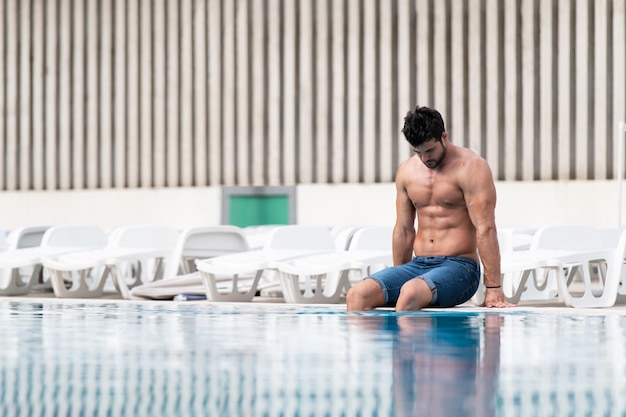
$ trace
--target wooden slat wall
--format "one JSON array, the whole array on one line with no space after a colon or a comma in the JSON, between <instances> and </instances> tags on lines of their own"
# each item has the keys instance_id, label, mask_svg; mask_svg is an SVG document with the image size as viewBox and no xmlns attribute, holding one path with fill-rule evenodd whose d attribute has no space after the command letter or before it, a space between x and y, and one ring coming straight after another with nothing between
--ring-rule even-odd
<instances>
[{"instance_id":1,"label":"wooden slat wall","mask_svg":"<svg viewBox=\"0 0 626 417\"><path fill-rule=\"evenodd\" d=\"M451 140L475 150L488 160L498 181L531 180L610 179L617 177L619 122L626 119L626 0L251 0L0 0L0 190L23 190L164 187L223 185L292 185L297 183L390 182L399 163L412 154L401 132L403 114L417 104L436 107L444 114Z\"/></svg>"}]
</instances>

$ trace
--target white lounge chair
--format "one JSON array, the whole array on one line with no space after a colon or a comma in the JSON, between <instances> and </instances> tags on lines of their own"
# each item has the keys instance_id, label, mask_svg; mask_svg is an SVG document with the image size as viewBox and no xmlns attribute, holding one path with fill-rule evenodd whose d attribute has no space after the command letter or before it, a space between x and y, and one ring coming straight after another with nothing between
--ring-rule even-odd
<instances>
[{"instance_id":1,"label":"white lounge chair","mask_svg":"<svg viewBox=\"0 0 626 417\"><path fill-rule=\"evenodd\" d=\"M6 236L3 230L0 245L3 250L9 251L0 257L0 261L5 266L0 269L0 295L21 295L29 292L34 286L41 275L41 265L37 264L24 265L20 267L10 267L12 257L19 259L21 255L11 252L18 249L22 249L36 247L40 246L43 234L50 226L29 226L16 229L10 232Z\"/></svg>"},{"instance_id":2,"label":"white lounge chair","mask_svg":"<svg viewBox=\"0 0 626 417\"><path fill-rule=\"evenodd\" d=\"M103 229L93 226L77 226L57 226L53 227L43 226L26 227L14 230L10 235L8 240L10 245L8 249L0 252L0 275L3 281L0 287L0 295L23 295L29 292L37 282L38 278L42 275L42 261L44 257L75 251L106 246L106 235Z\"/></svg>"},{"instance_id":3,"label":"white lounge chair","mask_svg":"<svg viewBox=\"0 0 626 417\"><path fill-rule=\"evenodd\" d=\"M35 248L40 246L45 232L51 227L42 225L43 226L28 226L19 228L12 231L8 237L9 245L9 249L16 249ZM30 289L42 289L49 288L49 282L43 282L45 278L43 272L37 274L33 274L35 266L20 268L20 274L22 278L28 280L29 277L33 280Z\"/></svg>"},{"instance_id":4,"label":"white lounge chair","mask_svg":"<svg viewBox=\"0 0 626 417\"><path fill-rule=\"evenodd\" d=\"M602 286L599 274L590 274L591 269L603 264L606 257L617 247L617 239L614 235L608 240L606 230L589 226L573 225L564 225L562 226L550 226L538 230L530 248L540 251L560 251L557 255L547 253L544 257L551 257L544 269L544 281L539 283L536 278L532 281L538 291L532 291L529 293L528 288L524 291L522 300L533 299L532 296L548 289L553 294L558 294L562 301L567 302L563 297L560 284L564 280L571 282L573 277L579 273L583 273L587 278L586 282L590 286ZM534 299L541 299L536 295ZM542 288L537 284L543 284Z\"/></svg>"},{"instance_id":5,"label":"white lounge chair","mask_svg":"<svg viewBox=\"0 0 626 417\"><path fill-rule=\"evenodd\" d=\"M353 251L381 251L389 255L389 258L385 258L384 262L377 264L371 261L367 265L367 273L370 274L376 271L393 265L392 252L393 226L370 226L368 227L363 227L355 232L350 242L348 250ZM359 282L364 276L356 276Z\"/></svg>"},{"instance_id":6,"label":"white lounge chair","mask_svg":"<svg viewBox=\"0 0 626 417\"><path fill-rule=\"evenodd\" d=\"M509 301L516 303L522 300L548 300L555 299L557 295L557 283L550 270L543 267L548 257L555 255L551 251L556 250L560 251L556 255L562 255L561 249L561 239L565 239L573 233L577 233L581 228L587 230L587 226L552 226L540 229L535 229L534 232L527 233L525 228L508 228L498 229L498 238L500 243L502 263L502 282L504 293L510 295ZM520 265L529 269L520 270ZM539 266L533 267L537 261Z\"/></svg>"},{"instance_id":7,"label":"white lounge chair","mask_svg":"<svg viewBox=\"0 0 626 417\"><path fill-rule=\"evenodd\" d=\"M337 303L351 285L350 274L355 273L359 280L377 270L392 265L392 227L372 227L361 227L354 233L348 250L341 250L329 253L317 254L279 263L277 267L285 301L291 303Z\"/></svg>"},{"instance_id":8,"label":"white lounge chair","mask_svg":"<svg viewBox=\"0 0 626 417\"><path fill-rule=\"evenodd\" d=\"M535 232L529 250L506 250L510 243L502 243L509 239L499 231L499 238L501 246L501 262L502 284L505 297L509 302L517 303L521 300L557 300L557 296L563 296L561 289L563 282L567 282L567 276L573 273L590 261L599 262L598 256L605 256L608 243L601 236L598 229L590 226L578 225L557 225L540 228ZM484 298L484 288L482 284L474 299L475 303L480 304Z\"/></svg>"},{"instance_id":9,"label":"white lounge chair","mask_svg":"<svg viewBox=\"0 0 626 417\"><path fill-rule=\"evenodd\" d=\"M500 246L502 282L502 288L507 301L517 304L520 300L529 301L535 301L556 300L560 293L559 288L560 277L566 277L578 268L585 259L585 255L607 247L606 241L602 239L598 229L590 226L578 225L557 225L538 228L533 234L529 245L525 244L529 236L524 236L521 240L516 238L516 233L532 233L532 229L502 228L498 229L498 239ZM474 304L479 305L483 302L485 289L482 281L479 289L471 299Z\"/></svg>"},{"instance_id":10,"label":"white lounge chair","mask_svg":"<svg viewBox=\"0 0 626 417\"><path fill-rule=\"evenodd\" d=\"M241 252L249 250L248 241L241 228L230 225L220 225L218 226L196 227L187 229L181 233L174 256L174 260L178 259L181 264L181 269L176 268L177 262L171 262L166 268L163 279L159 281L149 282L132 288L130 292L132 297L154 299L171 299L178 295L205 296L206 292L200 273L196 269L195 261L199 259L206 259L231 253Z\"/></svg>"},{"instance_id":11,"label":"white lounge chair","mask_svg":"<svg viewBox=\"0 0 626 417\"><path fill-rule=\"evenodd\" d=\"M287 226L285 225L271 224L273 225L262 225L248 226L241 229L246 238L250 250L262 249L265 245L270 234L272 230L282 227Z\"/></svg>"},{"instance_id":12,"label":"white lounge chair","mask_svg":"<svg viewBox=\"0 0 626 417\"><path fill-rule=\"evenodd\" d=\"M625 279L626 275L625 265L626 253L626 229L604 229L595 232L600 238L605 249L589 250L568 258L562 258L551 262L550 266L559 272L557 279L559 296L567 306L595 308L606 307L612 307L615 303L624 299L626 295Z\"/></svg>"},{"instance_id":13,"label":"white lounge chair","mask_svg":"<svg viewBox=\"0 0 626 417\"><path fill-rule=\"evenodd\" d=\"M606 248L614 248L618 249L622 232L623 234L626 228L620 228L616 227L614 228L600 228L597 233L599 234L601 240L606 243ZM607 272L607 263L601 259L599 262L591 263L591 274L595 280L599 277L605 277ZM576 276L578 272L576 269L572 271L568 271L567 276L568 286Z\"/></svg>"},{"instance_id":14,"label":"white lounge chair","mask_svg":"<svg viewBox=\"0 0 626 417\"><path fill-rule=\"evenodd\" d=\"M335 241L337 250L345 250L349 249L350 243L354 235L361 227L343 227L333 228L332 231Z\"/></svg>"},{"instance_id":15,"label":"white lounge chair","mask_svg":"<svg viewBox=\"0 0 626 417\"><path fill-rule=\"evenodd\" d=\"M277 263L311 254L335 251L335 245L333 237L329 229L322 226L290 225L276 228L270 231L263 249L243 252L196 261L196 265L201 274L205 286L207 299L213 301L232 301L247 302L252 300L256 293L262 277L269 281L276 279L272 275L276 270Z\"/></svg>"},{"instance_id":16,"label":"white lounge chair","mask_svg":"<svg viewBox=\"0 0 626 417\"><path fill-rule=\"evenodd\" d=\"M25 226L11 231L7 237L7 241L9 244L9 249L18 249L36 247L40 246L45 233L51 226Z\"/></svg>"},{"instance_id":17,"label":"white lounge chair","mask_svg":"<svg viewBox=\"0 0 626 417\"><path fill-rule=\"evenodd\" d=\"M56 296L62 298L93 298L102 296L107 279L111 277L115 286L124 298L130 298L129 288L145 281L159 280L162 276L165 260L171 258L177 243L180 232L176 229L168 227L144 225L118 227L110 232L107 247L89 251L78 251L44 258L42 263L51 273L52 286Z\"/></svg>"}]
</instances>

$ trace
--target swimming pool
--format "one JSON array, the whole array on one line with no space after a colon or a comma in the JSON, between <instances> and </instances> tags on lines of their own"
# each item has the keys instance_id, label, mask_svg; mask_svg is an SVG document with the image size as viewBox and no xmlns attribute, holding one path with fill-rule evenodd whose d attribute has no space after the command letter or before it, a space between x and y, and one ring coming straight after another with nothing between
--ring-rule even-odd
<instances>
[{"instance_id":1,"label":"swimming pool","mask_svg":"<svg viewBox=\"0 0 626 417\"><path fill-rule=\"evenodd\" d=\"M501 313L476 309L454 309L401 314L388 311L359 314L345 314L345 306L311 307L253 303L239 304L79 301L52 300L40 302L1 300L0 305L0 416L362 416L622 416L626 411L626 316L615 314L582 314L570 309L564 314L514 309Z\"/></svg>"}]
</instances>

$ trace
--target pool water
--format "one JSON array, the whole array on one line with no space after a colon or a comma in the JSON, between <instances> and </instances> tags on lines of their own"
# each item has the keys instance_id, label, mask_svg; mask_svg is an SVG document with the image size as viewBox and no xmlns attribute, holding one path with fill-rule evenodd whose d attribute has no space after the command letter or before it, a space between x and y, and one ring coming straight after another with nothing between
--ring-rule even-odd
<instances>
[{"instance_id":1,"label":"pool water","mask_svg":"<svg viewBox=\"0 0 626 417\"><path fill-rule=\"evenodd\" d=\"M626 316L615 314L581 314L571 309L559 314L513 309L498 313L488 310L432 310L405 314L385 311L349 315L343 306L294 306L274 304L234 304L137 302L73 302L58 300L35 302L0 300L0 416L318 416L621 416L626 415Z\"/></svg>"}]
</instances>

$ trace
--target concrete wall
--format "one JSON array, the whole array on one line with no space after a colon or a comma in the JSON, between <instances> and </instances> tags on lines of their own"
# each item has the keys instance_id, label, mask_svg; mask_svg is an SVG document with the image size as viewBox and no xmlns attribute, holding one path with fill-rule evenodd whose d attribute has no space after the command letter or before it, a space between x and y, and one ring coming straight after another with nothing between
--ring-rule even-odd
<instances>
[{"instance_id":1,"label":"concrete wall","mask_svg":"<svg viewBox=\"0 0 626 417\"><path fill-rule=\"evenodd\" d=\"M11 229L25 225L46 224L93 224L105 227L134 223L171 225L181 228L200 225L220 224L221 187L197 187L127 190L106 190L6 192L0 193L0 229ZM496 215L498 226L538 226L552 224L576 223L610 227L618 225L618 185L616 181L597 181L586 181L497 182L498 202ZM319 224L331 226L354 226L372 224L380 225L393 224L395 217L395 188L393 183L362 185L302 185L297 187L297 222L303 224Z\"/></svg>"}]
</instances>

